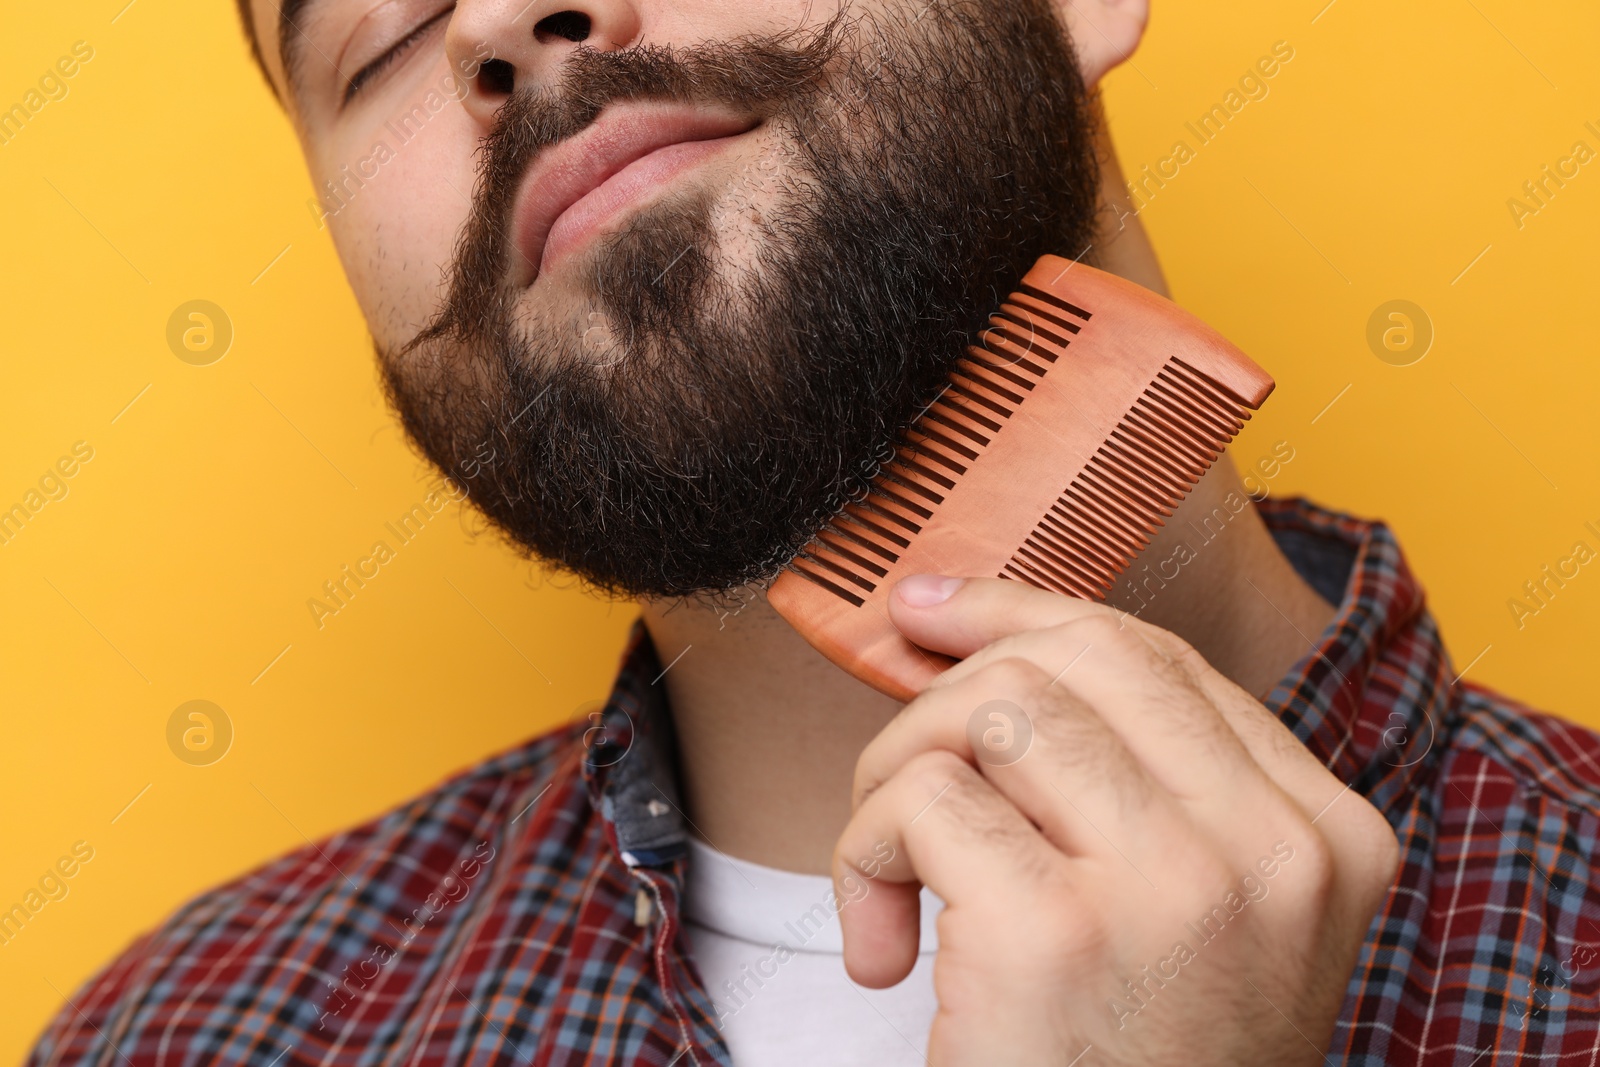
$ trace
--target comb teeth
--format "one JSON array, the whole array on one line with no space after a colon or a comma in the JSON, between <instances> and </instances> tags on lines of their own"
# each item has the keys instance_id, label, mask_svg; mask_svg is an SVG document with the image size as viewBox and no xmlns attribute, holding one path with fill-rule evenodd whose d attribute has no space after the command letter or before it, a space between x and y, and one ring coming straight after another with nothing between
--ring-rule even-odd
<instances>
[{"instance_id":1,"label":"comb teeth","mask_svg":"<svg viewBox=\"0 0 1600 1067\"><path fill-rule=\"evenodd\" d=\"M1149 531L1159 526L1217 458L1222 448L1235 437L1250 414L1181 360L1172 357L1000 572L1000 576L1082 598L1102 599L1130 559L1150 543Z\"/></svg>"},{"instance_id":2,"label":"comb teeth","mask_svg":"<svg viewBox=\"0 0 1600 1067\"><path fill-rule=\"evenodd\" d=\"M1007 300L979 336L980 346L972 346L957 362L944 389L913 422L863 501L845 507L794 560L790 569L856 606L863 604L937 507L1013 414L1082 328L1092 314L1041 290L1026 286Z\"/></svg>"},{"instance_id":3,"label":"comb teeth","mask_svg":"<svg viewBox=\"0 0 1600 1067\"><path fill-rule=\"evenodd\" d=\"M1182 359L1170 359L1097 451L1000 571L1000 576L1076 597L1102 599L1131 559L1150 544L1150 534L1205 473L1251 415ZM793 567L800 574L858 607L872 593L955 483L939 467L958 477L977 454L938 428L959 423L980 450L990 438L961 420L971 417L946 391L918 418L864 500L846 507L797 558ZM976 349L960 362L975 364L989 354Z\"/></svg>"},{"instance_id":4,"label":"comb teeth","mask_svg":"<svg viewBox=\"0 0 1600 1067\"><path fill-rule=\"evenodd\" d=\"M1048 255L1037 262L952 369L945 388L912 423L863 496L844 507L766 591L769 604L824 656L862 681L903 702L912 698L955 661L913 644L892 624L888 601L893 584L910 574L993 575L1088 599L1101 599L1273 389L1271 377L1217 332L1149 290L1079 263Z\"/></svg>"}]
</instances>

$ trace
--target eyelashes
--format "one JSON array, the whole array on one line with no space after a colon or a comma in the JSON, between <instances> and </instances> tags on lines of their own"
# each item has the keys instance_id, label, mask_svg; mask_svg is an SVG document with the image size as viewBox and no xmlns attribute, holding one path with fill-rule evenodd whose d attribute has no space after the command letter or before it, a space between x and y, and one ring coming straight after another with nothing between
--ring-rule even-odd
<instances>
[{"instance_id":1,"label":"eyelashes","mask_svg":"<svg viewBox=\"0 0 1600 1067\"><path fill-rule=\"evenodd\" d=\"M364 66L348 79L341 100L341 107L348 106L364 86L372 81L409 52L429 33L453 14L453 4L421 24L381 55Z\"/></svg>"}]
</instances>

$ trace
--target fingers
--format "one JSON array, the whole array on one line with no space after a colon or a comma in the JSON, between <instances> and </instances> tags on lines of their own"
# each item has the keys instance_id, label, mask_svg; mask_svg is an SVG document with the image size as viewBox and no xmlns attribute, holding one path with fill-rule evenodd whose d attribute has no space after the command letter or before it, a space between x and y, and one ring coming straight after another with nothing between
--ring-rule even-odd
<instances>
[{"instance_id":1,"label":"fingers","mask_svg":"<svg viewBox=\"0 0 1600 1067\"><path fill-rule=\"evenodd\" d=\"M1310 818L1322 811L1342 787L1261 703L1212 668L1194 649L1177 636L1113 609L1002 579L952 579L922 575L903 580L890 600L891 616L911 641L965 659L940 680L945 685L999 657L1027 657L1097 709L1161 785L1188 799L1232 794L1262 774Z\"/></svg>"},{"instance_id":2,"label":"fingers","mask_svg":"<svg viewBox=\"0 0 1600 1067\"><path fill-rule=\"evenodd\" d=\"M1016 1062L1069 1062L1089 1042L1056 1014L1065 1004L1099 1012L1101 979L1115 979L1169 949L1173 929L1228 928L1230 937L1206 957L1218 976L1254 970L1264 989L1297 988L1272 961L1332 960L1331 974L1346 973L1397 862L1393 835L1376 809L1331 776L1260 703L1231 683L1178 637L1103 607L1006 581L920 577L898 585L889 607L903 633L925 647L961 658L872 741L858 761L854 813L833 857L848 973L861 984L880 987L903 979L917 959L919 882L944 899L937 970L943 1033L983 1034L983 1041L940 1036L945 1061L957 1046L979 1063L998 1035L1039 1037L1003 1045ZM1339 994L1336 982L1296 994L1332 1014ZM1274 904L1251 909L1248 922L1231 925L1246 906L1265 899L1271 878ZM864 856L885 857L860 889ZM1203 997L1189 1002L1207 1018L1218 1016ZM1244 1056L1229 1062L1282 1062L1283 1056Z\"/></svg>"},{"instance_id":3,"label":"fingers","mask_svg":"<svg viewBox=\"0 0 1600 1067\"><path fill-rule=\"evenodd\" d=\"M836 846L832 871L839 900L855 900L840 909L847 971L855 982L874 988L895 984L908 974L915 959L919 933L915 893L924 883L950 907L1016 915L1004 898L1028 894L1043 881L1059 885L1069 880L1068 858L1051 846L1012 803L998 793L974 768L948 751L928 751L915 756L858 807ZM895 858L876 867L877 873L864 896L856 883L862 857L888 854Z\"/></svg>"},{"instance_id":4,"label":"fingers","mask_svg":"<svg viewBox=\"0 0 1600 1067\"><path fill-rule=\"evenodd\" d=\"M1044 711L1056 705L1051 695L1063 690L1095 710L1146 771L1165 790L1196 808L1229 809L1265 802L1268 782L1260 767L1191 674L1191 668L1143 633L1154 630L1098 605L1052 594L1013 582L969 580L945 602L917 611L921 637L937 640L950 630L957 630L954 640L980 640L985 644L944 675L944 683L952 686L1002 660L1021 659L1035 663L1046 677L1030 696ZM891 598L910 602L920 590L912 588L912 597Z\"/></svg>"},{"instance_id":5,"label":"fingers","mask_svg":"<svg viewBox=\"0 0 1600 1067\"><path fill-rule=\"evenodd\" d=\"M888 601L891 619L907 638L922 647L964 659L1004 637L1096 615L1116 612L1099 604L1050 593L1019 582L1004 579L956 578L934 575L913 575L901 581Z\"/></svg>"},{"instance_id":6,"label":"fingers","mask_svg":"<svg viewBox=\"0 0 1600 1067\"><path fill-rule=\"evenodd\" d=\"M854 981L869 988L886 988L900 982L914 968L919 952L920 930L921 884L915 881L896 882L881 878L870 882L861 882L853 897L837 889L847 972ZM860 876L847 873L836 877L844 882Z\"/></svg>"},{"instance_id":7,"label":"fingers","mask_svg":"<svg viewBox=\"0 0 1600 1067\"><path fill-rule=\"evenodd\" d=\"M911 704L863 750L856 767L854 802L858 805L915 758L931 751L958 755L1035 824L1053 845L1067 854L1146 867L1159 863L1159 841L1182 822L1181 814L1099 714L1068 690L1050 686L1050 677L1027 659L1017 658L993 662L950 685L933 688Z\"/></svg>"}]
</instances>

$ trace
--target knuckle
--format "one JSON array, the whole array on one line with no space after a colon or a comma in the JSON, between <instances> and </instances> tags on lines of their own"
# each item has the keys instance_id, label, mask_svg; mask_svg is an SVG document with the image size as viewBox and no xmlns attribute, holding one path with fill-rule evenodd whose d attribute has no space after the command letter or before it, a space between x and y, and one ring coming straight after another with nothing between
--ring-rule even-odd
<instances>
[{"instance_id":1,"label":"knuckle","mask_svg":"<svg viewBox=\"0 0 1600 1067\"><path fill-rule=\"evenodd\" d=\"M1213 671L1211 665L1193 645L1177 635L1168 633L1161 646L1169 662L1185 671L1187 676L1195 676Z\"/></svg>"},{"instance_id":2,"label":"knuckle","mask_svg":"<svg viewBox=\"0 0 1600 1067\"><path fill-rule=\"evenodd\" d=\"M920 753L908 761L899 775L914 792L928 787L935 792L949 786L953 790L958 786L966 787L977 774L967 762L948 750L938 749Z\"/></svg>"},{"instance_id":3,"label":"knuckle","mask_svg":"<svg viewBox=\"0 0 1600 1067\"><path fill-rule=\"evenodd\" d=\"M1382 891L1386 892L1397 876L1402 863L1402 852L1398 838L1391 825L1380 814L1376 820L1378 827L1375 836L1377 843L1377 880Z\"/></svg>"},{"instance_id":4,"label":"knuckle","mask_svg":"<svg viewBox=\"0 0 1600 1067\"><path fill-rule=\"evenodd\" d=\"M1064 623L1057 628L1064 636L1069 635L1093 647L1108 649L1131 649L1142 645L1142 641L1131 629L1112 614L1096 612Z\"/></svg>"},{"instance_id":5,"label":"knuckle","mask_svg":"<svg viewBox=\"0 0 1600 1067\"><path fill-rule=\"evenodd\" d=\"M984 689L1019 694L1027 693L1048 683L1049 677L1035 662L1019 655L1004 655L987 664L973 674L973 683Z\"/></svg>"},{"instance_id":6,"label":"knuckle","mask_svg":"<svg viewBox=\"0 0 1600 1067\"><path fill-rule=\"evenodd\" d=\"M1127 755L1122 743L1089 704L1064 687L1054 686L1050 674L1032 661L1004 660L993 664L994 684L983 687L984 700L1004 692L1024 720L1029 739L1044 743L1063 771L1082 768L1119 769L1126 763ZM978 704L979 712L988 705Z\"/></svg>"},{"instance_id":7,"label":"knuckle","mask_svg":"<svg viewBox=\"0 0 1600 1067\"><path fill-rule=\"evenodd\" d=\"M961 757L947 751L925 753L910 761L902 773L904 794L900 806L907 817L930 813L935 817L923 821L922 826L930 828L940 824L956 824L965 831L965 835L983 840L988 846L1027 854L1033 830L1008 802L1000 797L982 775Z\"/></svg>"},{"instance_id":8,"label":"knuckle","mask_svg":"<svg viewBox=\"0 0 1600 1067\"><path fill-rule=\"evenodd\" d=\"M1394 828L1377 808L1363 797L1355 821L1361 849L1359 860L1364 888L1379 897L1385 894L1397 875L1402 858L1400 844Z\"/></svg>"},{"instance_id":9,"label":"knuckle","mask_svg":"<svg viewBox=\"0 0 1600 1067\"><path fill-rule=\"evenodd\" d=\"M1335 865L1335 857L1332 845L1306 820L1302 819L1286 833L1297 853L1296 858L1313 877L1320 881L1331 879Z\"/></svg>"},{"instance_id":10,"label":"knuckle","mask_svg":"<svg viewBox=\"0 0 1600 1067\"><path fill-rule=\"evenodd\" d=\"M1324 911L1333 889L1337 867L1333 850L1329 843L1307 823L1303 828L1298 828L1290 841L1295 850L1294 863L1305 901L1314 913Z\"/></svg>"},{"instance_id":11,"label":"knuckle","mask_svg":"<svg viewBox=\"0 0 1600 1067\"><path fill-rule=\"evenodd\" d=\"M923 692L899 708L879 733L860 753L855 764L855 785L858 790L880 787L887 774L883 765L897 751L908 745L916 744L915 739L927 733L945 708L953 688L937 686Z\"/></svg>"},{"instance_id":12,"label":"knuckle","mask_svg":"<svg viewBox=\"0 0 1600 1067\"><path fill-rule=\"evenodd\" d=\"M858 761L853 775L852 788L854 803L857 808L876 792L883 785L883 778L874 766L868 765L867 756L863 755Z\"/></svg>"},{"instance_id":13,"label":"knuckle","mask_svg":"<svg viewBox=\"0 0 1600 1067\"><path fill-rule=\"evenodd\" d=\"M1187 653L1165 643L1157 642L1146 646L1146 656L1152 673L1172 688L1190 693L1202 693L1195 674L1195 662L1207 670L1204 659L1190 646L1184 645ZM1187 658L1189 654L1193 655L1193 662Z\"/></svg>"},{"instance_id":14,"label":"knuckle","mask_svg":"<svg viewBox=\"0 0 1600 1067\"><path fill-rule=\"evenodd\" d=\"M1188 898L1187 909L1201 914L1226 901L1228 896L1234 892L1239 880L1239 875L1221 855L1206 850L1191 859L1186 876Z\"/></svg>"},{"instance_id":15,"label":"knuckle","mask_svg":"<svg viewBox=\"0 0 1600 1067\"><path fill-rule=\"evenodd\" d=\"M1120 791L1143 777L1134 772L1133 760L1122 740L1087 706L1072 698L1070 694L1063 693L1053 696L1035 717L1034 731L1058 769L1058 774L1073 775L1084 772L1091 778L1115 785Z\"/></svg>"},{"instance_id":16,"label":"knuckle","mask_svg":"<svg viewBox=\"0 0 1600 1067\"><path fill-rule=\"evenodd\" d=\"M1076 970L1087 967L1097 970L1099 963L1114 951L1116 937L1098 908L1077 906L1075 891L1051 884L1049 892L1035 898L1034 919L1028 924L1027 937L1031 952L1041 954L1053 965L1067 965Z\"/></svg>"}]
</instances>

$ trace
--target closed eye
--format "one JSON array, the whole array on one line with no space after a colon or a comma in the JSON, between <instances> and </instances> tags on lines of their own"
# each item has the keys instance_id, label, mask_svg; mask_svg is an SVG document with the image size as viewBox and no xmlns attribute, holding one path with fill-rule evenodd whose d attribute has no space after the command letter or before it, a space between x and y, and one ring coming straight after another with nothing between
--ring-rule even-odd
<instances>
[{"instance_id":1,"label":"closed eye","mask_svg":"<svg viewBox=\"0 0 1600 1067\"><path fill-rule=\"evenodd\" d=\"M408 53L453 12L453 7L448 7L423 23L389 49L359 70L347 80L340 107L348 106L362 88Z\"/></svg>"}]
</instances>

